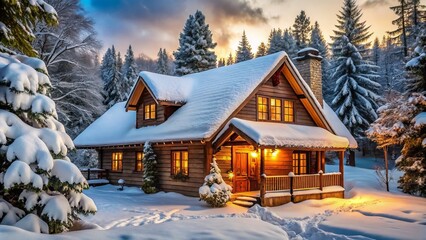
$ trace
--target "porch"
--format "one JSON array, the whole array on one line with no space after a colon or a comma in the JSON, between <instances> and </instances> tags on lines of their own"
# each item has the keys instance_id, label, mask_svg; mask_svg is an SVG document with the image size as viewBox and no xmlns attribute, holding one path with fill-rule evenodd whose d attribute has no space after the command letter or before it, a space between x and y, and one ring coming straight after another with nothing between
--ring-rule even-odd
<instances>
[{"instance_id":1,"label":"porch","mask_svg":"<svg viewBox=\"0 0 426 240\"><path fill-rule=\"evenodd\" d=\"M255 197L262 206L276 206L291 202L298 202L309 199L321 199L331 197L344 198L344 155L347 145L347 140L336 136L321 128L287 124L261 123L244 121L243 124L251 124L246 128L230 124L228 128L215 142L213 146L217 163L222 170L224 179L231 185L236 196ZM327 173L325 167L325 158L326 152L337 152L339 160L339 172ZM267 131L268 143L257 138L253 135L264 136ZM264 131L265 125L274 130ZM290 133L295 130L298 135ZM248 191L250 195L246 196Z\"/></svg>"}]
</instances>

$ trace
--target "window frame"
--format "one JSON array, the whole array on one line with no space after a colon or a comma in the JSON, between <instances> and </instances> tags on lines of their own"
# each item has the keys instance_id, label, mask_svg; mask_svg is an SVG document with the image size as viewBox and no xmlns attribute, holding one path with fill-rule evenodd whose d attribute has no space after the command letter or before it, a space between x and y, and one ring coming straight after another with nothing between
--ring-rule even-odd
<instances>
[{"instance_id":1,"label":"window frame","mask_svg":"<svg viewBox=\"0 0 426 240\"><path fill-rule=\"evenodd\" d=\"M118 151L116 152L112 152L111 157L111 171L114 172L122 172L123 170L123 153L122 151ZM115 162L117 162L117 165L115 165ZM114 156L119 155L116 157ZM113 168L116 167L116 169Z\"/></svg>"},{"instance_id":2,"label":"window frame","mask_svg":"<svg viewBox=\"0 0 426 240\"><path fill-rule=\"evenodd\" d=\"M295 109L294 105L295 105L293 100L283 99L282 104L283 111L282 112L283 117L282 120L284 122L290 122L294 123L295 121ZM291 116L292 120L293 121L287 121L285 120L286 116L286 115ZM292 107L290 108L286 108L285 103L287 102L291 103ZM286 109L292 109L292 114L290 115L291 114L286 114Z\"/></svg>"},{"instance_id":3,"label":"window frame","mask_svg":"<svg viewBox=\"0 0 426 240\"><path fill-rule=\"evenodd\" d=\"M257 121L265 121L276 122L295 123L296 121L295 100L293 99L274 97L261 95L256 95L256 117ZM272 106L271 101L272 99L281 101L280 111L279 116L280 114L280 120L273 120L272 117ZM265 113L263 112L259 112L259 98L263 98L266 99L266 103L267 103L266 107L267 113L266 111L267 118L262 120L259 116L260 113ZM292 109L292 116L291 114L292 121L285 121L285 115L286 109ZM291 103L292 108L286 108L285 106L285 102L287 102Z\"/></svg>"},{"instance_id":4,"label":"window frame","mask_svg":"<svg viewBox=\"0 0 426 240\"><path fill-rule=\"evenodd\" d=\"M182 175L188 177L189 177L189 151L186 149L177 149L171 151L171 176ZM187 174L183 173L183 156L182 158L184 152L186 152L187 159L186 160L186 173ZM179 161L180 171L177 171L176 166L175 153L179 153Z\"/></svg>"},{"instance_id":5,"label":"window frame","mask_svg":"<svg viewBox=\"0 0 426 240\"><path fill-rule=\"evenodd\" d=\"M282 122L283 120L283 100L280 98L270 97L268 102L269 104L269 120L271 121L278 122ZM278 110L279 108L279 114L275 113L277 112L273 113L272 109L275 108L275 112L277 108ZM273 119L273 115L276 116L279 116L279 120ZM280 106L278 107L276 106L276 102L278 101L280 102ZM275 106L272 106L272 101L274 100L275 102Z\"/></svg>"},{"instance_id":6,"label":"window frame","mask_svg":"<svg viewBox=\"0 0 426 240\"><path fill-rule=\"evenodd\" d=\"M269 98L265 96L260 96L260 95L256 97L256 116L257 120L262 121L268 121L269 119L269 111L270 113L269 106ZM265 106L266 112L260 112L259 109L259 98L266 99L266 105L263 104L263 100L262 102L262 106ZM260 118L260 114L266 114L266 119Z\"/></svg>"},{"instance_id":7,"label":"window frame","mask_svg":"<svg viewBox=\"0 0 426 240\"><path fill-rule=\"evenodd\" d=\"M134 172L143 172L143 158L144 156L143 151L136 151L135 154L135 165ZM138 168L138 164L140 161L140 167L141 165L140 171ZM140 153L141 157L141 158L139 161L138 157Z\"/></svg>"},{"instance_id":8,"label":"window frame","mask_svg":"<svg viewBox=\"0 0 426 240\"><path fill-rule=\"evenodd\" d=\"M310 173L310 152L306 151L293 151L292 156L292 172L296 175L305 175ZM303 167L305 168L305 172L303 173L301 173L301 161L302 160L300 157L301 154L305 154L306 156L305 162L305 166L302 166ZM295 155L297 155L297 159L294 158ZM296 168L297 166L297 171L295 171L295 166ZM296 166L295 165L295 161L297 162Z\"/></svg>"},{"instance_id":9,"label":"window frame","mask_svg":"<svg viewBox=\"0 0 426 240\"><path fill-rule=\"evenodd\" d=\"M143 119L146 120L156 120L157 116L156 109L157 111L157 107L155 103L148 103L143 105ZM151 115L155 114L154 115L154 116ZM148 113L148 118L147 116ZM148 106L148 110L147 108Z\"/></svg>"}]
</instances>

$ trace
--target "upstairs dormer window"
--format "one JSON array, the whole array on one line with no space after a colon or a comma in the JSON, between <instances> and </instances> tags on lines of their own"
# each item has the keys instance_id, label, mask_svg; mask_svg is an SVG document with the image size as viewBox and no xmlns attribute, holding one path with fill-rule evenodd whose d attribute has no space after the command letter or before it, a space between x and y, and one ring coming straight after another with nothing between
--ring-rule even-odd
<instances>
[{"instance_id":1,"label":"upstairs dormer window","mask_svg":"<svg viewBox=\"0 0 426 240\"><path fill-rule=\"evenodd\" d=\"M156 119L156 104L146 104L144 107L144 119L147 120L152 120Z\"/></svg>"}]
</instances>

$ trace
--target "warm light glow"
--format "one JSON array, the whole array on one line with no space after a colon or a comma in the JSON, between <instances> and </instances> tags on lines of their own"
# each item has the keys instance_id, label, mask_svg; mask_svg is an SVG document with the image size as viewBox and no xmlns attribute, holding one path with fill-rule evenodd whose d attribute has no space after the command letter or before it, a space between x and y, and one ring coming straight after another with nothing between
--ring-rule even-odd
<instances>
[{"instance_id":1,"label":"warm light glow","mask_svg":"<svg viewBox=\"0 0 426 240\"><path fill-rule=\"evenodd\" d=\"M233 171L232 173L231 171L228 175L228 177L231 181L233 179L234 175Z\"/></svg>"},{"instance_id":2,"label":"warm light glow","mask_svg":"<svg viewBox=\"0 0 426 240\"><path fill-rule=\"evenodd\" d=\"M277 149L271 150L272 151L272 155L271 153L272 157L274 157L278 156L278 154L279 150Z\"/></svg>"},{"instance_id":3,"label":"warm light glow","mask_svg":"<svg viewBox=\"0 0 426 240\"><path fill-rule=\"evenodd\" d=\"M257 158L258 156L258 152L255 150L251 152L251 155L253 158Z\"/></svg>"}]
</instances>

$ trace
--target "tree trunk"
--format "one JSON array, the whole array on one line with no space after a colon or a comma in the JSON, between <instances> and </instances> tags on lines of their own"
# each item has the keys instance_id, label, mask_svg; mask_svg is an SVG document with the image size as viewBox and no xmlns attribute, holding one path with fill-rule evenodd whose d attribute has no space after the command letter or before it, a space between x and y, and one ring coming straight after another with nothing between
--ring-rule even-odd
<instances>
[{"instance_id":1,"label":"tree trunk","mask_svg":"<svg viewBox=\"0 0 426 240\"><path fill-rule=\"evenodd\" d=\"M389 193L389 183L388 166L388 149L386 145L383 149L384 151L385 168L385 177L386 189Z\"/></svg>"},{"instance_id":2,"label":"tree trunk","mask_svg":"<svg viewBox=\"0 0 426 240\"><path fill-rule=\"evenodd\" d=\"M349 165L352 166L356 166L355 159L355 154L354 150L349 150Z\"/></svg>"}]
</instances>

